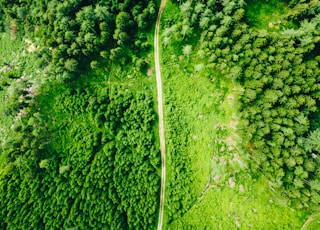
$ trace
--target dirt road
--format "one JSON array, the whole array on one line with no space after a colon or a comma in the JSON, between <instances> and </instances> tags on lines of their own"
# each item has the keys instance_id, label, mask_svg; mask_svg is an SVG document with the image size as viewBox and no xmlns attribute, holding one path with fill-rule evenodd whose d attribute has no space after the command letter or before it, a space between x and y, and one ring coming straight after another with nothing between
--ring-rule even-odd
<instances>
[{"instance_id":1,"label":"dirt road","mask_svg":"<svg viewBox=\"0 0 320 230\"><path fill-rule=\"evenodd\" d=\"M156 74L157 92L158 109L159 125L159 136L160 140L161 162L161 185L160 200L160 204L158 222L158 230L162 230L163 221L164 205L165 194L166 172L166 166L165 159L166 161L165 148L165 136L164 131L163 108L163 98L162 87L161 70L159 56L159 35L160 21L162 13L166 3L166 0L161 0L161 3L158 14L155 28L154 41L154 47L155 69Z\"/></svg>"}]
</instances>

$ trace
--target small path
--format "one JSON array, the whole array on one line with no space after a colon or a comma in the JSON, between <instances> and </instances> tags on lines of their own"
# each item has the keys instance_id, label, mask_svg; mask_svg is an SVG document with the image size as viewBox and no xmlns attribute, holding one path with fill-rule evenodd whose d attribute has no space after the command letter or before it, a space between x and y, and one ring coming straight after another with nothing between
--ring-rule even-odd
<instances>
[{"instance_id":1,"label":"small path","mask_svg":"<svg viewBox=\"0 0 320 230\"><path fill-rule=\"evenodd\" d=\"M161 0L161 2L159 10L155 27L154 42L154 47L155 69L156 74L157 94L158 109L159 123L159 135L160 141L161 163L161 181L160 202L158 222L158 230L162 230L163 221L164 205L165 194L166 172L166 166L165 162L166 158L165 151L165 136L164 131L163 108L163 98L162 87L161 70L159 56L159 35L160 21L162 13L166 3L166 0Z\"/></svg>"},{"instance_id":2,"label":"small path","mask_svg":"<svg viewBox=\"0 0 320 230\"><path fill-rule=\"evenodd\" d=\"M300 230L306 230L311 222L315 219L313 218L320 216L320 213L316 213L318 214L312 214L307 220L301 228Z\"/></svg>"}]
</instances>

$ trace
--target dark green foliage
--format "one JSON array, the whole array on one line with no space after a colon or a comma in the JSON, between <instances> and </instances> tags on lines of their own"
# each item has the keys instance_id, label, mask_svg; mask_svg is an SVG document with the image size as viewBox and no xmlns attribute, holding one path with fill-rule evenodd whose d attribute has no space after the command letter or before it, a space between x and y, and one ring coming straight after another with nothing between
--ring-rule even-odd
<instances>
[{"instance_id":1,"label":"dark green foliage","mask_svg":"<svg viewBox=\"0 0 320 230\"><path fill-rule=\"evenodd\" d=\"M170 171L172 172L170 176L172 179L167 181L166 189L166 193L168 198L166 201L166 205L171 208L167 210L168 220L168 224L169 224L183 215L186 211L190 210L191 207L197 196L195 189L192 183L195 177L193 169L190 167L192 159L188 155L188 149L187 147L189 131L188 129L188 125L181 123L180 115L181 117L182 115L178 108L172 107L171 110L174 116L170 116L168 120L166 120L166 128L171 131L168 132L166 138L171 141L167 148L168 160L172 169ZM186 134L181 136L181 133Z\"/></svg>"},{"instance_id":2,"label":"dark green foliage","mask_svg":"<svg viewBox=\"0 0 320 230\"><path fill-rule=\"evenodd\" d=\"M69 78L77 76L79 72L83 71L90 67L89 62L98 60L100 52L108 51L119 48L126 50L120 57L111 53L109 58L118 60L123 59L128 60L131 53L138 54L146 50L144 47L136 46L134 42L136 38L141 40L140 35L146 32L150 29L150 22L155 21L156 11L154 1L147 1L143 0L122 2L117 0L101 1L81 1L69 0L61 2L54 0L50 1L0 1L2 8L9 20L17 20L19 27L21 23L25 30L38 31L36 35L40 37L42 41L41 45L50 57L53 71L57 74L59 79ZM5 19L3 15L0 19L2 25ZM147 42L145 38L143 42Z\"/></svg>"},{"instance_id":3,"label":"dark green foliage","mask_svg":"<svg viewBox=\"0 0 320 230\"><path fill-rule=\"evenodd\" d=\"M54 124L55 117L50 118L50 112L34 112L15 125L16 135L4 145L1 158L0 195L1 202L0 207L0 228L15 229L66 229L76 227L80 229L150 229L155 227L157 216L160 177L157 173L160 161L159 152L155 145L155 139L153 131L154 116L152 97L145 93L122 92L118 89L118 93L108 98L106 90L97 93L96 88L86 87L87 88L66 89L55 101L53 109L60 112L63 119L58 124Z\"/></svg>"},{"instance_id":4,"label":"dark green foliage","mask_svg":"<svg viewBox=\"0 0 320 230\"><path fill-rule=\"evenodd\" d=\"M141 59L137 59L135 63L136 66L139 71L144 72L147 70L148 64L145 60Z\"/></svg>"}]
</instances>

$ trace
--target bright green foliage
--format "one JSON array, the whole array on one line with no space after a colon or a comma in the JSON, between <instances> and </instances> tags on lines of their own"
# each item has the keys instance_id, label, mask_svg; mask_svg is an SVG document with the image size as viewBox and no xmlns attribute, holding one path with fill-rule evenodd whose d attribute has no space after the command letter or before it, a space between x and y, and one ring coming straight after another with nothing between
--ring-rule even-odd
<instances>
[{"instance_id":1,"label":"bright green foliage","mask_svg":"<svg viewBox=\"0 0 320 230\"><path fill-rule=\"evenodd\" d=\"M165 223L169 228L224 228L228 229L281 227L298 229L301 216L295 217L287 206L298 208L317 208L320 202L319 139L320 115L318 109L320 96L319 39L320 33L319 0L268 1L238 0L205 1L177 0L177 4L168 1L169 13L161 23L164 27L162 44L167 48L163 53L166 120L167 168ZM0 229L42 229L46 228L67 229L152 229L156 225L159 189L160 161L154 134L155 120L153 99L143 85L150 79L129 79L139 71L146 71L149 60L141 56L151 48L147 35L154 22L157 10L154 1L74 1L12 1L0 0L0 29L11 29L13 39L15 30L31 36L37 42L34 66L43 70L30 71L22 49L11 53L4 51L6 46L21 46L20 36L15 40L8 39L8 35L1 37L1 51L6 58L0 57L1 71L1 116L0 183ZM88 66L98 72L117 72L98 81L93 74L90 79L100 84L85 84L74 81L75 77L84 78ZM131 62L135 65L131 74L113 67L118 64L124 66ZM278 198L278 190L286 197L279 200L286 208L273 206L272 202ZM126 87L136 83L139 92ZM60 80L66 85L58 86L52 79ZM257 177L265 184L254 186ZM263 225L275 215L275 219L267 226ZM43 85L54 92L41 91ZM268 187L273 189L264 196ZM52 72L46 72L48 64ZM261 197L254 196L263 193Z\"/></svg>"},{"instance_id":2,"label":"bright green foliage","mask_svg":"<svg viewBox=\"0 0 320 230\"><path fill-rule=\"evenodd\" d=\"M309 132L319 127L311 126L313 118L319 119L317 115L320 89L319 43L320 30L319 9L319 1L292 1L289 5L284 1L211 1L206 5L202 5L200 1L188 1L179 1L181 13L190 17L189 23L190 29L201 28L199 51L200 55L206 57L206 66L211 68L224 79L243 86L243 94L240 98L241 126L243 142L242 147L249 155L250 159L249 164L253 174L266 176L273 187L280 188L291 198L292 205L298 208L307 207L316 207L318 203L317 199L319 195L308 182L319 179L319 154L317 142L318 131ZM168 33L174 29L178 32L183 26L183 18L174 25L164 29L164 42L167 46L173 37ZM174 45L180 40L185 39L176 35ZM195 40L189 36L186 45ZM271 14L273 19L268 18Z\"/></svg>"},{"instance_id":3,"label":"bright green foliage","mask_svg":"<svg viewBox=\"0 0 320 230\"><path fill-rule=\"evenodd\" d=\"M164 229L178 229L183 228L184 223L178 227L173 223L180 220L198 201L199 197L209 184L208 177L211 178L210 166L212 157L217 154L218 145L223 142L229 131L223 131L222 127L227 117L231 115L228 110L222 107L223 99L228 93L223 84L216 77L217 81L212 80L209 76L215 77L215 71L211 68L207 67L206 58L196 58L199 45L187 35L172 32L179 29L179 21L178 26L174 25L169 28L164 28L162 41L165 43L166 38L169 37L173 44L167 43L162 49L161 55L162 63L162 72L165 108L166 148L167 159L166 161L167 177L166 181L165 218L165 224ZM163 22L165 23L171 20L173 15L184 19L183 15L180 15L176 12L180 9L169 1L166 6L163 17ZM180 43L180 38L187 40L186 43ZM199 229L204 229L205 223L202 227L198 226ZM183 4L181 7L188 6ZM208 207L212 204L208 203Z\"/></svg>"},{"instance_id":4,"label":"bright green foliage","mask_svg":"<svg viewBox=\"0 0 320 230\"><path fill-rule=\"evenodd\" d=\"M117 86L94 84L80 84L73 78L87 76L104 83L106 69L99 69L102 55L104 67L111 66L112 50L122 51L115 54L112 61L126 63L134 52L138 57L137 70L146 71L148 59L139 57L149 50L150 46L145 33L149 30L155 15L155 6L153 1L72 1L0 1L1 8L0 27L5 27L5 33L1 34L0 50L3 55L0 59L0 94L1 98L0 115L1 126L0 131L1 146L0 151L0 229L43 229L47 228L62 229L76 228L81 229L152 229L156 225L160 177L158 173L160 157L154 132L155 117L153 99L148 90L132 92ZM89 75L86 70L89 66L104 76ZM118 71L114 76L121 82L125 82L125 75ZM129 22L115 19L120 12L124 13ZM119 39L127 44L117 44L116 29L120 30ZM28 52L28 46L32 43L34 50ZM117 69L120 65L114 65L113 70ZM132 39L126 39L125 32Z\"/></svg>"},{"instance_id":5,"label":"bright green foliage","mask_svg":"<svg viewBox=\"0 0 320 230\"><path fill-rule=\"evenodd\" d=\"M79 88L63 89L63 93L56 97L54 104L46 105L52 107L48 111L44 108L39 112L32 112L18 124L20 131L4 146L1 158L0 195L1 202L0 209L0 229L43 229L48 227L56 229L66 229L76 227L80 229L149 229L155 227L158 201L160 177L157 173L160 161L160 155L155 145L155 138L152 130L155 118L152 97L146 93L121 92L121 88L117 89L117 93L109 97L108 91L100 87L87 86ZM55 119L61 119L59 123L55 124Z\"/></svg>"},{"instance_id":6,"label":"bright green foliage","mask_svg":"<svg viewBox=\"0 0 320 230\"><path fill-rule=\"evenodd\" d=\"M260 29L266 29L272 31L277 31L277 29L275 29L283 26L281 21L282 19L284 14L290 12L291 10L288 5L287 1L281 1L273 0L263 1L247 0L246 3L247 3L246 8L247 14L246 12L248 23Z\"/></svg>"},{"instance_id":7,"label":"bright green foliage","mask_svg":"<svg viewBox=\"0 0 320 230\"><path fill-rule=\"evenodd\" d=\"M244 186L245 192L241 192L237 189L233 189L226 187L213 187L202 197L196 203L191 209L187 211L185 215L171 224L170 228L175 229L228 229L232 230L241 229L300 229L303 223L298 220L307 218L300 212L278 204L283 201L273 193L269 191L268 187L264 180L261 178L257 181L252 181L252 178L248 175L244 174L241 178L237 177L237 180L244 181Z\"/></svg>"}]
</instances>

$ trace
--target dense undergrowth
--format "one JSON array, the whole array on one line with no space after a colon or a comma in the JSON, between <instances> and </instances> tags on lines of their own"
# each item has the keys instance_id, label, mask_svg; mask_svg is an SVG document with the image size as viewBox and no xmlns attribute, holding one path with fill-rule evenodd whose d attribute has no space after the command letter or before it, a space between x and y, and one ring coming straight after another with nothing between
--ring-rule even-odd
<instances>
[{"instance_id":1,"label":"dense undergrowth","mask_svg":"<svg viewBox=\"0 0 320 230\"><path fill-rule=\"evenodd\" d=\"M42 105L38 111L38 106L31 107L29 114L14 123L12 139L6 139L6 144L2 144L0 188L1 204L1 228L12 229L42 228L46 226L53 228L66 228L77 227L81 229L96 228L121 229L148 229L155 225L159 187L159 176L157 170L159 166L159 156L153 131L154 119L153 101L151 96L146 92L135 93L119 87L113 89L115 93L111 95L107 88L95 84L89 85L84 84L80 87L65 87L59 86L55 89L56 95L51 92L46 96L40 97L36 105Z\"/></svg>"},{"instance_id":2,"label":"dense undergrowth","mask_svg":"<svg viewBox=\"0 0 320 230\"><path fill-rule=\"evenodd\" d=\"M154 18L154 2L141 1L131 8L133 2L120 3L116 1L100 2L71 1L60 3L56 1L25 1L13 2L1 1L1 9L5 14L1 19L2 32L1 37L1 75L0 136L1 140L0 159L0 229L7 229L152 229L156 224L160 183L160 157L155 129L156 119L153 95L153 81L145 75L148 57L146 55L151 43L147 38L151 24L144 23ZM130 36L135 38L125 41L121 39ZM121 51L118 57L111 56L117 51Z\"/></svg>"}]
</instances>

